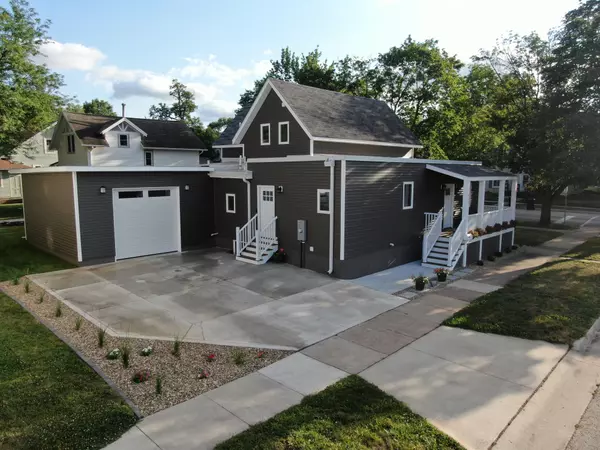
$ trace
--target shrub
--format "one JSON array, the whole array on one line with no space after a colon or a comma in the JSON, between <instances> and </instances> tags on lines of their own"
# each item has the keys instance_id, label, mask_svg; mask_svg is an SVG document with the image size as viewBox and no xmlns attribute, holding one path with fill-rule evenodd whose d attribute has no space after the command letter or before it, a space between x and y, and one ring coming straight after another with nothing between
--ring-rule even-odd
<instances>
[{"instance_id":1,"label":"shrub","mask_svg":"<svg viewBox=\"0 0 600 450\"><path fill-rule=\"evenodd\" d=\"M517 221L513 219L513 221L512 219L509 223L511 227L516 227L517 225Z\"/></svg>"},{"instance_id":2,"label":"shrub","mask_svg":"<svg viewBox=\"0 0 600 450\"><path fill-rule=\"evenodd\" d=\"M234 363L234 364L239 366L244 364L246 359L245 354L242 350L236 349L232 351L232 359Z\"/></svg>"},{"instance_id":3,"label":"shrub","mask_svg":"<svg viewBox=\"0 0 600 450\"><path fill-rule=\"evenodd\" d=\"M285 248L280 248L271 256L271 261L279 263L284 263L287 259L287 254L284 249Z\"/></svg>"},{"instance_id":4,"label":"shrub","mask_svg":"<svg viewBox=\"0 0 600 450\"><path fill-rule=\"evenodd\" d=\"M83 320L82 317L78 316L75 320L75 330L78 331L79 331L82 325Z\"/></svg>"},{"instance_id":5,"label":"shrub","mask_svg":"<svg viewBox=\"0 0 600 450\"><path fill-rule=\"evenodd\" d=\"M500 251L498 251L494 253L494 256L498 257L502 257L503 255L504 254Z\"/></svg>"},{"instance_id":6,"label":"shrub","mask_svg":"<svg viewBox=\"0 0 600 450\"><path fill-rule=\"evenodd\" d=\"M137 384L146 382L150 377L150 372L147 370L142 370L135 373L132 378L132 381Z\"/></svg>"},{"instance_id":7,"label":"shrub","mask_svg":"<svg viewBox=\"0 0 600 450\"><path fill-rule=\"evenodd\" d=\"M476 230L479 236L483 236L487 234L487 231L486 230L481 228L477 228Z\"/></svg>"},{"instance_id":8,"label":"shrub","mask_svg":"<svg viewBox=\"0 0 600 450\"><path fill-rule=\"evenodd\" d=\"M97 337L98 347L103 349L105 341L106 329L99 329L97 333Z\"/></svg>"},{"instance_id":9,"label":"shrub","mask_svg":"<svg viewBox=\"0 0 600 450\"><path fill-rule=\"evenodd\" d=\"M106 355L106 358L110 360L114 360L119 359L120 355L121 357L121 352L119 348L116 348L112 350Z\"/></svg>"},{"instance_id":10,"label":"shrub","mask_svg":"<svg viewBox=\"0 0 600 450\"><path fill-rule=\"evenodd\" d=\"M210 363L214 362L216 358L216 355L213 353L211 353L206 356L206 361Z\"/></svg>"},{"instance_id":11,"label":"shrub","mask_svg":"<svg viewBox=\"0 0 600 450\"><path fill-rule=\"evenodd\" d=\"M28 294L29 292L30 294L30 284L29 280L26 280L24 284L24 292Z\"/></svg>"},{"instance_id":12,"label":"shrub","mask_svg":"<svg viewBox=\"0 0 600 450\"><path fill-rule=\"evenodd\" d=\"M485 227L486 234L489 234L494 232L494 227L489 225Z\"/></svg>"},{"instance_id":13,"label":"shrub","mask_svg":"<svg viewBox=\"0 0 600 450\"><path fill-rule=\"evenodd\" d=\"M509 228L509 222L505 221L501 224L502 229L506 229Z\"/></svg>"},{"instance_id":14,"label":"shrub","mask_svg":"<svg viewBox=\"0 0 600 450\"><path fill-rule=\"evenodd\" d=\"M60 300L59 302L57 302L55 309L55 317L57 317L57 318L62 316L62 308Z\"/></svg>"},{"instance_id":15,"label":"shrub","mask_svg":"<svg viewBox=\"0 0 600 450\"><path fill-rule=\"evenodd\" d=\"M157 376L156 378L155 385L155 391L156 395L160 395L162 392L162 378L161 376Z\"/></svg>"},{"instance_id":16,"label":"shrub","mask_svg":"<svg viewBox=\"0 0 600 450\"><path fill-rule=\"evenodd\" d=\"M477 229L472 229L474 230L471 230L467 233L469 234L474 238L475 238L479 237L479 233Z\"/></svg>"},{"instance_id":17,"label":"shrub","mask_svg":"<svg viewBox=\"0 0 600 450\"><path fill-rule=\"evenodd\" d=\"M512 251L511 247L506 247L504 250L505 254L506 252L507 254L512 252Z\"/></svg>"},{"instance_id":18,"label":"shrub","mask_svg":"<svg viewBox=\"0 0 600 450\"><path fill-rule=\"evenodd\" d=\"M180 339L177 336L174 341L173 346L172 355L179 358L180 357L181 343Z\"/></svg>"},{"instance_id":19,"label":"shrub","mask_svg":"<svg viewBox=\"0 0 600 450\"><path fill-rule=\"evenodd\" d=\"M496 223L493 228L495 232L501 231L502 229L502 224L498 223Z\"/></svg>"},{"instance_id":20,"label":"shrub","mask_svg":"<svg viewBox=\"0 0 600 450\"><path fill-rule=\"evenodd\" d=\"M261 359L265 356L265 352L263 351L259 351L256 356L257 359Z\"/></svg>"},{"instance_id":21,"label":"shrub","mask_svg":"<svg viewBox=\"0 0 600 450\"><path fill-rule=\"evenodd\" d=\"M20 281L18 276L15 276L12 281L12 284L16 286L17 284L18 286Z\"/></svg>"},{"instance_id":22,"label":"shrub","mask_svg":"<svg viewBox=\"0 0 600 450\"><path fill-rule=\"evenodd\" d=\"M484 266L484 261L482 260L478 260L477 263L478 266Z\"/></svg>"},{"instance_id":23,"label":"shrub","mask_svg":"<svg viewBox=\"0 0 600 450\"><path fill-rule=\"evenodd\" d=\"M120 347L122 363L124 368L129 368L130 356L131 350L128 344L125 344Z\"/></svg>"},{"instance_id":24,"label":"shrub","mask_svg":"<svg viewBox=\"0 0 600 450\"><path fill-rule=\"evenodd\" d=\"M489 260L487 261L494 262L496 259L496 257L492 255L489 255L487 259Z\"/></svg>"},{"instance_id":25,"label":"shrub","mask_svg":"<svg viewBox=\"0 0 600 450\"><path fill-rule=\"evenodd\" d=\"M518 245L512 245L512 250L516 250L520 247Z\"/></svg>"},{"instance_id":26,"label":"shrub","mask_svg":"<svg viewBox=\"0 0 600 450\"><path fill-rule=\"evenodd\" d=\"M45 295L45 293L43 292L41 292L38 297L37 302L39 304L43 303Z\"/></svg>"},{"instance_id":27,"label":"shrub","mask_svg":"<svg viewBox=\"0 0 600 450\"><path fill-rule=\"evenodd\" d=\"M140 355L145 357L149 356L153 353L153 349L152 346L149 346L144 348L140 351Z\"/></svg>"},{"instance_id":28,"label":"shrub","mask_svg":"<svg viewBox=\"0 0 600 450\"><path fill-rule=\"evenodd\" d=\"M209 377L210 376L209 372L203 369L200 369L198 376L199 379L205 379Z\"/></svg>"}]
</instances>

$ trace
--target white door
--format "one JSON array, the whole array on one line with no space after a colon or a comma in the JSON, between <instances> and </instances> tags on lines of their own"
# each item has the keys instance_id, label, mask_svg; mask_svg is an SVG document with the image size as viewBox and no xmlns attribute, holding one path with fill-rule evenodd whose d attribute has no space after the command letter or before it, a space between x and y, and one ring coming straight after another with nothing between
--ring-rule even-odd
<instances>
[{"instance_id":1,"label":"white door","mask_svg":"<svg viewBox=\"0 0 600 450\"><path fill-rule=\"evenodd\" d=\"M22 184L21 175L9 175L9 179L10 197L13 198L21 198L22 196Z\"/></svg>"},{"instance_id":2,"label":"white door","mask_svg":"<svg viewBox=\"0 0 600 450\"><path fill-rule=\"evenodd\" d=\"M444 192L444 200L443 223L443 228L453 227L454 208L455 188L455 184L446 184Z\"/></svg>"},{"instance_id":3,"label":"white door","mask_svg":"<svg viewBox=\"0 0 600 450\"><path fill-rule=\"evenodd\" d=\"M258 199L257 203L258 207L259 229L263 229L275 216L275 190L274 186L262 186L257 186Z\"/></svg>"},{"instance_id":4,"label":"white door","mask_svg":"<svg viewBox=\"0 0 600 450\"><path fill-rule=\"evenodd\" d=\"M159 187L153 188L113 189L113 206L116 259L121 259L163 253L181 251L180 215L179 206L179 187Z\"/></svg>"}]
</instances>

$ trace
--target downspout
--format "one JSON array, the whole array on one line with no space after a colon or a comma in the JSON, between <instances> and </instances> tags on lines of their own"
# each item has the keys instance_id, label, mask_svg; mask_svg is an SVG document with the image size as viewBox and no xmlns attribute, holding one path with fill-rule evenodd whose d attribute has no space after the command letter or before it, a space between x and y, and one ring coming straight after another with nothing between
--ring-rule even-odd
<instances>
[{"instance_id":1,"label":"downspout","mask_svg":"<svg viewBox=\"0 0 600 450\"><path fill-rule=\"evenodd\" d=\"M335 160L329 159L324 163L330 166L330 212L329 235L329 268L327 272L330 276L333 272L334 266L334 217L335 205L334 201L335 195L334 186L334 182Z\"/></svg>"},{"instance_id":2,"label":"downspout","mask_svg":"<svg viewBox=\"0 0 600 450\"><path fill-rule=\"evenodd\" d=\"M247 221L249 222L251 219L251 184L249 180L245 177L241 179L246 183L247 187Z\"/></svg>"}]
</instances>

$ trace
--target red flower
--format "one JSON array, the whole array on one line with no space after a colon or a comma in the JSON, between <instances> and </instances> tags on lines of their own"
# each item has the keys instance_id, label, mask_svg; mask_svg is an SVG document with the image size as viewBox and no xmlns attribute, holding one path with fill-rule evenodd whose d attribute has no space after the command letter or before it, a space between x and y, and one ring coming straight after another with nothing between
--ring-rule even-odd
<instances>
[{"instance_id":1,"label":"red flower","mask_svg":"<svg viewBox=\"0 0 600 450\"><path fill-rule=\"evenodd\" d=\"M258 352L256 357L258 358L262 358L263 357L265 353L264 351L259 351L261 352Z\"/></svg>"},{"instance_id":2,"label":"red flower","mask_svg":"<svg viewBox=\"0 0 600 450\"><path fill-rule=\"evenodd\" d=\"M216 359L216 355L213 353L212 353L207 356L207 361L211 362L215 360Z\"/></svg>"}]
</instances>

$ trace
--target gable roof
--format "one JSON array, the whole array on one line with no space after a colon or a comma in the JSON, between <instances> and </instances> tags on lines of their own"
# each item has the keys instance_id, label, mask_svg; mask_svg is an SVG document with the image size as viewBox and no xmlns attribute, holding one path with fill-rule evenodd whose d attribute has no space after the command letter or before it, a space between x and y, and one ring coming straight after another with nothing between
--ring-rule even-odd
<instances>
[{"instance_id":1,"label":"gable roof","mask_svg":"<svg viewBox=\"0 0 600 450\"><path fill-rule=\"evenodd\" d=\"M216 147L228 145L232 145L232 141L240 126L245 117L250 109L250 105L247 105L239 110L236 114L232 121L225 129L220 135L218 139L214 142L213 147Z\"/></svg>"},{"instance_id":2,"label":"gable roof","mask_svg":"<svg viewBox=\"0 0 600 450\"><path fill-rule=\"evenodd\" d=\"M269 78L234 136L233 143L238 144L270 91L274 90L311 139L316 141L349 142L406 147L421 147L419 140L402 122L386 103L380 100L361 97Z\"/></svg>"},{"instance_id":3,"label":"gable roof","mask_svg":"<svg viewBox=\"0 0 600 450\"><path fill-rule=\"evenodd\" d=\"M205 145L184 122L134 118L126 118L134 125L145 132L148 136L142 137L142 143L144 147L151 148L182 149L196 149L201 150L206 149ZM102 132L123 119L122 117L114 117L64 112L64 116L84 146L107 146L108 144Z\"/></svg>"}]
</instances>

